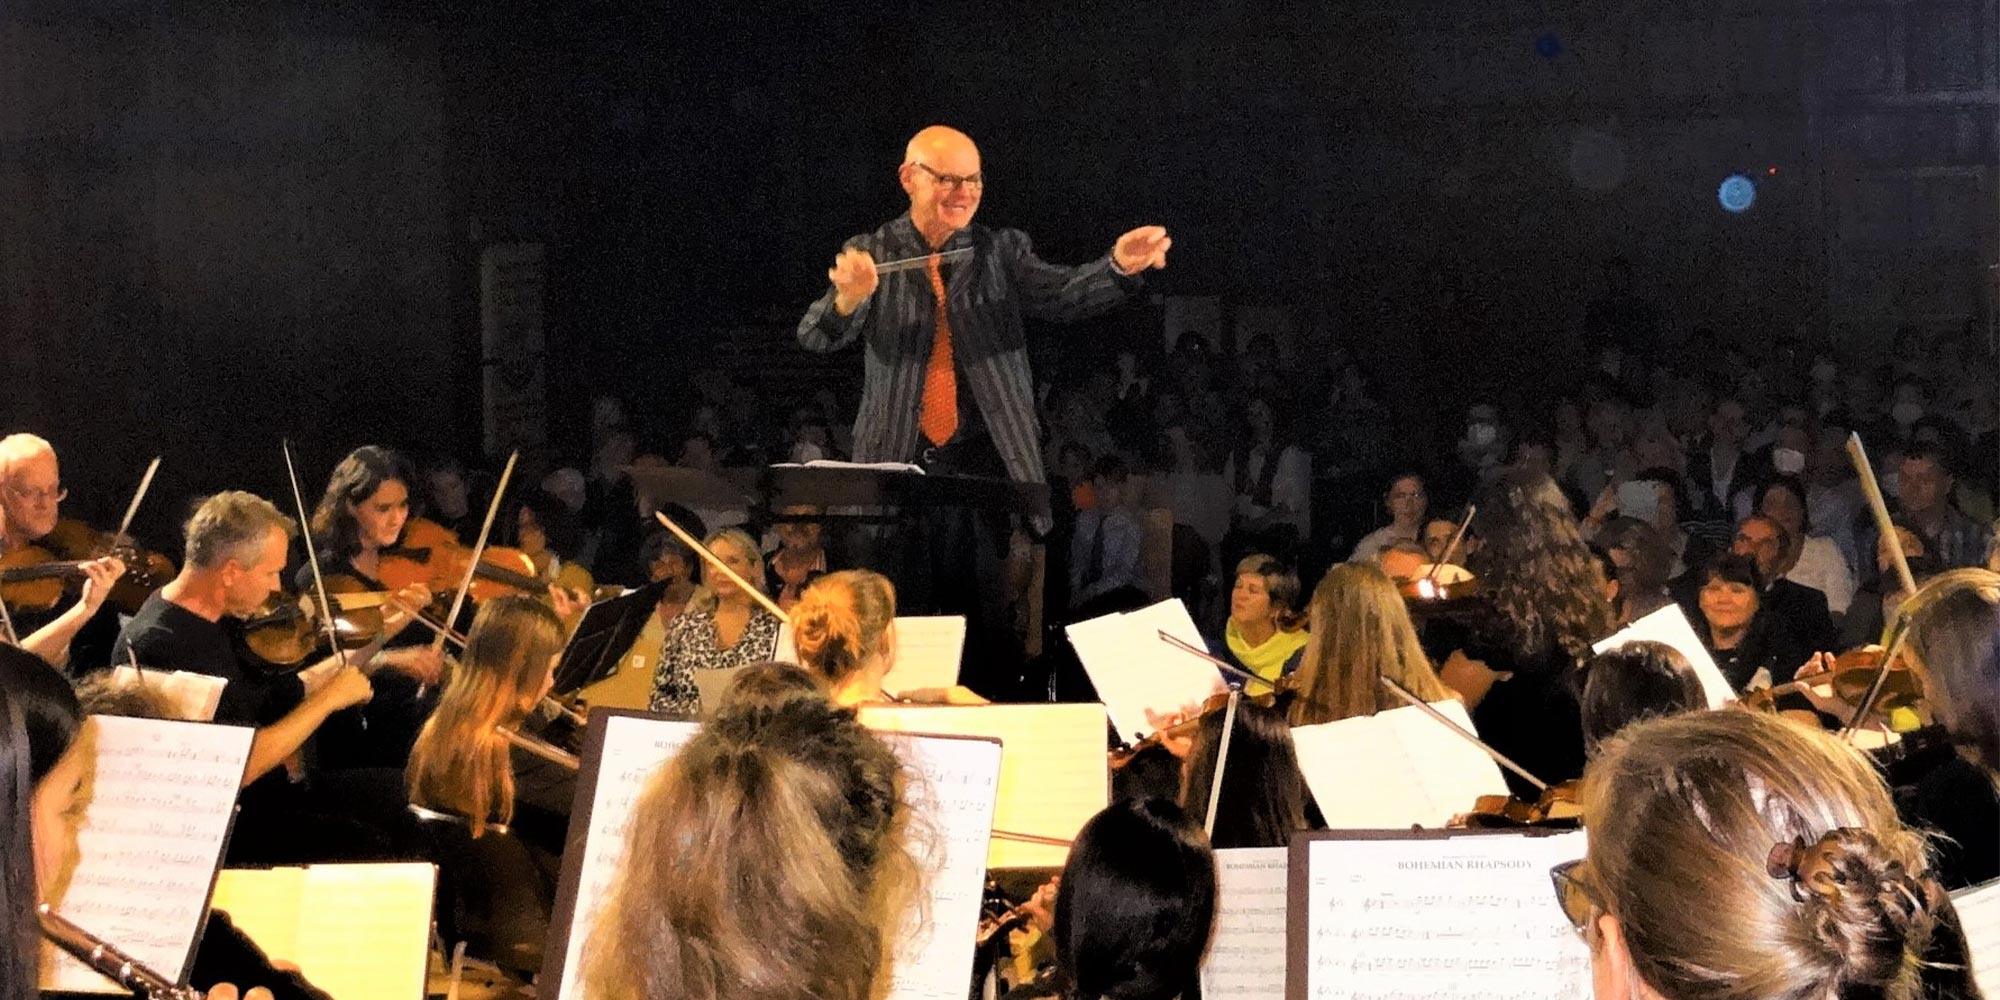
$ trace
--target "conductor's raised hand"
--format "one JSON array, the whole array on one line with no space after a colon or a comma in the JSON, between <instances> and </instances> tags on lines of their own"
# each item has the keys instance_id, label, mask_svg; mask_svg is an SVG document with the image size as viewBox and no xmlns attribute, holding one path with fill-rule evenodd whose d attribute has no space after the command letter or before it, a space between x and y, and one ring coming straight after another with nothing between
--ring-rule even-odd
<instances>
[{"instance_id":1,"label":"conductor's raised hand","mask_svg":"<svg viewBox=\"0 0 2000 1000\"><path fill-rule=\"evenodd\" d=\"M1149 269L1164 268L1166 264L1166 255L1173 242L1163 226L1144 226L1120 236L1113 248L1113 261L1121 272L1128 274L1134 274Z\"/></svg>"},{"instance_id":2,"label":"conductor's raised hand","mask_svg":"<svg viewBox=\"0 0 2000 1000\"><path fill-rule=\"evenodd\" d=\"M874 261L868 251L851 247L843 250L836 258L827 275L835 290L835 309L841 316L849 315L876 290L879 278Z\"/></svg>"}]
</instances>

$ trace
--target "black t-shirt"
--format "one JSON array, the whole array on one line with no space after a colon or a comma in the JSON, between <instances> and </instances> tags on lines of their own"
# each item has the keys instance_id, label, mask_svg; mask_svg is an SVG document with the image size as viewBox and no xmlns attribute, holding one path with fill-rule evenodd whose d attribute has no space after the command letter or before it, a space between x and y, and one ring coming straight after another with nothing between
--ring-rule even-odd
<instances>
[{"instance_id":1,"label":"black t-shirt","mask_svg":"<svg viewBox=\"0 0 2000 1000\"><path fill-rule=\"evenodd\" d=\"M158 592L150 595L137 614L127 622L114 647L113 663L125 663L134 657L142 667L198 673L223 678L226 682L216 714L215 722L259 726L273 724L297 707L304 697L303 684L295 674L275 674L245 663L239 651L234 618L213 622L169 601Z\"/></svg>"}]
</instances>

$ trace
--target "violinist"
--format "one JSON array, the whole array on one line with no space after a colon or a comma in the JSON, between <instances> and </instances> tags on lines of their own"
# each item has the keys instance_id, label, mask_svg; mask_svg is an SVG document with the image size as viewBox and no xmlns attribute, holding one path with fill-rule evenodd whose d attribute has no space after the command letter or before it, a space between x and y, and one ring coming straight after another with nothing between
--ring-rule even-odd
<instances>
[{"instance_id":1,"label":"violinist","mask_svg":"<svg viewBox=\"0 0 2000 1000\"><path fill-rule=\"evenodd\" d=\"M257 727L241 799L242 813L231 842L232 858L243 860L286 855L294 832L290 820L302 806L303 791L286 780L303 774L302 766L279 767L295 757L333 712L368 701L374 690L365 671L331 656L295 674L277 674L241 659L235 620L255 613L278 587L295 523L266 501L246 492L225 492L205 499L185 524L185 561L178 575L149 598L120 634L114 654L118 663L133 659L143 666L207 674L225 679L215 721Z\"/></svg>"},{"instance_id":2,"label":"violinist","mask_svg":"<svg viewBox=\"0 0 2000 1000\"><path fill-rule=\"evenodd\" d=\"M1630 724L1646 719L1703 710L1708 706L1705 692L1689 661L1677 650L1663 643L1639 639L1595 655L1585 664L1581 706L1586 750L1592 754L1603 741Z\"/></svg>"},{"instance_id":3,"label":"violinist","mask_svg":"<svg viewBox=\"0 0 2000 1000\"><path fill-rule=\"evenodd\" d=\"M312 516L310 544L316 546L320 569L330 584L379 593L396 590L380 582L385 555L398 544L410 519L412 473L397 452L368 445L351 452L335 468ZM381 658L399 670L380 679L369 707L336 720L320 750L330 766L402 768L409 749L435 697L434 686L442 675L442 658L430 646L414 645L429 636L411 634L401 641L407 644L384 652ZM434 593L419 583L400 592L405 607L415 609L430 604ZM385 616L385 628L392 637L414 623L415 615L397 612ZM296 572L293 583L304 593L314 588L310 565Z\"/></svg>"},{"instance_id":4,"label":"violinist","mask_svg":"<svg viewBox=\"0 0 2000 1000\"><path fill-rule=\"evenodd\" d=\"M837 567L830 564L829 553L824 544L824 524L811 520L782 520L774 528L780 545L767 555L767 589L779 606L789 612L809 584ZM809 516L822 514L821 508L810 505L789 505L780 510L784 516Z\"/></svg>"},{"instance_id":5,"label":"violinist","mask_svg":"<svg viewBox=\"0 0 2000 1000\"><path fill-rule=\"evenodd\" d=\"M1497 485L1479 505L1474 525L1485 542L1467 566L1481 579L1481 610L1442 646L1451 650L1438 670L1441 681L1466 699L1478 733L1488 744L1544 780L1555 784L1581 775L1584 759L1581 718L1577 704L1577 667L1591 656L1591 644L1616 630L1616 614L1603 593L1601 574L1562 492L1545 476ZM1515 794L1532 798L1538 791L1510 771L1506 775Z\"/></svg>"},{"instance_id":6,"label":"violinist","mask_svg":"<svg viewBox=\"0 0 2000 1000\"><path fill-rule=\"evenodd\" d=\"M1890 540L1885 535L1876 542L1876 572L1871 575L1871 581L1857 590L1842 623L1839 636L1833 648L1847 650L1878 641L1895 611L1911 595L1901 587L1895 571ZM1929 550L1923 537L1908 526L1899 522L1894 524L1894 533L1902 548L1914 580L1919 587L1943 570L1939 561Z\"/></svg>"},{"instance_id":7,"label":"violinist","mask_svg":"<svg viewBox=\"0 0 2000 1000\"><path fill-rule=\"evenodd\" d=\"M596 587L592 573L574 558L580 538L581 527L576 514L555 496L540 490L529 492L522 500L515 514L515 544L532 562L535 577L544 583L561 589L573 601L587 604Z\"/></svg>"},{"instance_id":8,"label":"violinist","mask_svg":"<svg viewBox=\"0 0 2000 1000\"><path fill-rule=\"evenodd\" d=\"M650 706L652 711L694 716L701 708L693 670L735 667L769 660L775 651L781 622L732 580L704 565L702 585L668 629L654 678ZM740 529L728 528L711 533L703 544L740 578L757 587L764 578L761 553L753 540Z\"/></svg>"},{"instance_id":9,"label":"violinist","mask_svg":"<svg viewBox=\"0 0 2000 1000\"><path fill-rule=\"evenodd\" d=\"M411 803L465 818L475 839L493 824L508 825L530 845L552 859L560 856L575 788L575 772L512 745L499 729L519 727L548 693L567 634L559 618L546 604L525 595L503 595L481 603L462 655L450 671L437 706L419 733L405 774Z\"/></svg>"},{"instance_id":10,"label":"violinist","mask_svg":"<svg viewBox=\"0 0 2000 1000\"><path fill-rule=\"evenodd\" d=\"M1306 788L1284 711L1239 699L1211 835L1212 844L1218 848L1285 847L1292 832L1317 827L1308 817L1317 811ZM1188 755L1180 795L1180 806L1198 822L1206 816L1227 710L1204 712L1196 729Z\"/></svg>"},{"instance_id":11,"label":"violinist","mask_svg":"<svg viewBox=\"0 0 2000 1000\"><path fill-rule=\"evenodd\" d=\"M892 940L921 892L901 763L886 741L828 702L817 682L790 665L758 662L738 675L712 716L677 755L652 775L634 806L628 858L583 946L584 994L609 1000L673 997L691 1000L869 1000L886 993Z\"/></svg>"},{"instance_id":12,"label":"violinist","mask_svg":"<svg viewBox=\"0 0 2000 1000\"><path fill-rule=\"evenodd\" d=\"M1252 685L1251 694L1269 691L1268 685L1296 668L1308 638L1299 609L1300 584L1296 573L1278 560L1267 555L1251 554L1239 560L1230 597L1230 611L1220 642L1209 640L1213 652L1220 658L1266 681L1266 685Z\"/></svg>"},{"instance_id":13,"label":"violinist","mask_svg":"<svg viewBox=\"0 0 2000 1000\"><path fill-rule=\"evenodd\" d=\"M865 570L849 570L822 576L809 585L791 614L800 665L828 682L833 703L842 707L902 701L953 704L985 704L987 700L961 686L890 693L882 686L894 663L896 594L892 583L881 574Z\"/></svg>"},{"instance_id":14,"label":"violinist","mask_svg":"<svg viewBox=\"0 0 2000 1000\"><path fill-rule=\"evenodd\" d=\"M1658 1000L1756 1000L1783 997L1958 1000L1980 996L1964 974L1962 949L1949 940L1956 917L1927 857L1923 836L1900 822L1886 788L1865 757L1830 737L1754 712L1703 712L1636 724L1607 742L1590 764L1581 796L1589 834L1585 857L1552 870L1557 902L1590 947L1595 997Z\"/></svg>"},{"instance_id":15,"label":"violinist","mask_svg":"<svg viewBox=\"0 0 2000 1000\"><path fill-rule=\"evenodd\" d=\"M1056 962L1050 972L1007 993L1008 1000L1123 998L1130 1000L1159 1000L1192 995L1198 987L1200 965L1211 935L1217 894L1214 853L1200 824L1169 800L1118 801L1093 817L1076 837L1056 890L1052 927Z\"/></svg>"},{"instance_id":16,"label":"violinist","mask_svg":"<svg viewBox=\"0 0 2000 1000\"><path fill-rule=\"evenodd\" d=\"M59 505L68 493L61 486L58 458L50 442L31 434L19 433L0 438L0 558L22 551L55 531L59 518ZM86 628L108 633L95 649L101 656L116 630L116 618L98 616L114 582L126 572L124 562L113 555L85 561L80 568L86 576L78 601L58 613L40 614L23 609L10 609L11 622L23 648L60 667L70 662L71 648ZM93 668L100 657L86 656Z\"/></svg>"},{"instance_id":17,"label":"violinist","mask_svg":"<svg viewBox=\"0 0 2000 1000\"><path fill-rule=\"evenodd\" d=\"M1949 889L2000 878L2000 779L2000 641L2000 575L1983 568L1950 570L1922 586L1906 607L1908 633L1901 658L1920 675L1928 708L1957 751L1920 777L1903 804L1905 816L1913 823L1946 835L1937 844L1939 875Z\"/></svg>"},{"instance_id":18,"label":"violinist","mask_svg":"<svg viewBox=\"0 0 2000 1000\"><path fill-rule=\"evenodd\" d=\"M1400 592L1381 570L1363 563L1345 563L1332 566L1315 589L1309 607L1310 629L1297 672L1292 675L1292 688L1298 693L1289 710L1291 725L1314 725L1401 707L1404 703L1378 683L1378 675L1397 681L1426 702L1438 702L1456 696L1437 676L1422 648Z\"/></svg>"}]
</instances>

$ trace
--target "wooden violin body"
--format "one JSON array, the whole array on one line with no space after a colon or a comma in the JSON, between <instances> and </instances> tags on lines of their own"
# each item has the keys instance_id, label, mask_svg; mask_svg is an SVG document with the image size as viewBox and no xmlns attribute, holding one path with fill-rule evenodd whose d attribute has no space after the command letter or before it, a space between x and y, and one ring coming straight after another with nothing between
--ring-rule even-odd
<instances>
[{"instance_id":1,"label":"wooden violin body","mask_svg":"<svg viewBox=\"0 0 2000 1000\"><path fill-rule=\"evenodd\" d=\"M140 549L129 539L98 531L79 521L61 520L49 534L35 543L0 557L0 600L17 609L42 610L54 607L68 595L73 595L85 577L80 565L103 556L116 556L126 564L126 571L113 586L106 602L124 613L135 615L149 595L174 577L177 567L165 555Z\"/></svg>"},{"instance_id":2,"label":"wooden violin body","mask_svg":"<svg viewBox=\"0 0 2000 1000\"><path fill-rule=\"evenodd\" d=\"M1582 813L1577 796L1580 782L1568 781L1549 787L1533 802L1509 796L1494 795L1478 796L1473 811L1462 818L1466 827L1478 829L1528 827L1558 829L1576 829L1581 825Z\"/></svg>"},{"instance_id":3,"label":"wooden violin body","mask_svg":"<svg viewBox=\"0 0 2000 1000\"><path fill-rule=\"evenodd\" d=\"M463 582L473 549L460 543L450 530L427 519L413 517L406 527L402 542L395 548L382 552L376 577L389 590L400 590L412 585L423 585L435 595L454 595ZM482 553L468 596L474 603L505 594L523 593L540 597L548 585L537 576L532 558L517 548L489 546Z\"/></svg>"}]
</instances>

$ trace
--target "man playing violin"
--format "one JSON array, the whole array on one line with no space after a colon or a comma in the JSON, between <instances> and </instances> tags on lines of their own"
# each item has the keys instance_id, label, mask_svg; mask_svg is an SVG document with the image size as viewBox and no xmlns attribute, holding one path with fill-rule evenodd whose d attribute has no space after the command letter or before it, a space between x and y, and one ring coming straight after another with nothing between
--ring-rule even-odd
<instances>
[{"instance_id":1,"label":"man playing violin","mask_svg":"<svg viewBox=\"0 0 2000 1000\"><path fill-rule=\"evenodd\" d=\"M15 559L57 528L60 504L68 492L61 487L59 463L51 443L33 434L19 433L0 438L0 565L13 566ZM81 562L78 567L85 577L79 600L61 612L52 615L10 609L9 624L21 647L60 667L68 664L72 644L87 625L96 619L114 582L126 572L123 561L112 555ZM115 620L107 617L101 627L108 632L115 627ZM0 628L0 641L6 641L8 628Z\"/></svg>"},{"instance_id":2,"label":"man playing violin","mask_svg":"<svg viewBox=\"0 0 2000 1000\"><path fill-rule=\"evenodd\" d=\"M380 660L356 666L332 655L297 673L277 673L243 658L236 621L258 612L279 587L296 524L267 501L246 492L228 491L205 499L185 525L185 563L177 576L148 599L120 634L114 656L121 662L128 658L145 667L189 671L226 680L214 721L256 727L242 798L243 811L231 857L262 860L273 857L273 836L289 842L295 825L283 820L298 813L298 790L286 779L302 777L301 750L331 714L369 700L374 692L368 675L379 666L412 667Z\"/></svg>"}]
</instances>

